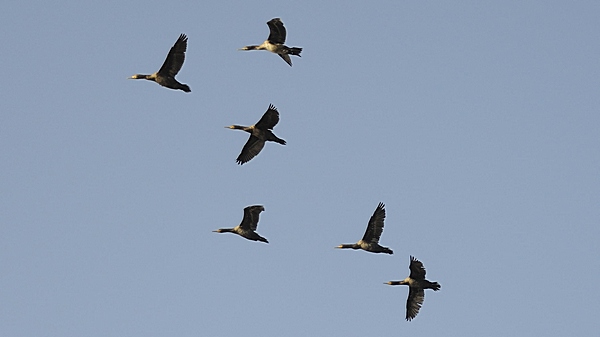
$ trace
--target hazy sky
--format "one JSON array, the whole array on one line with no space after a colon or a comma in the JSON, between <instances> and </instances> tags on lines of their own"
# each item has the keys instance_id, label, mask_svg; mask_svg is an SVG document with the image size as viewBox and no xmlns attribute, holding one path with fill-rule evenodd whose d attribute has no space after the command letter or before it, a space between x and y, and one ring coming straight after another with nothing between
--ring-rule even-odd
<instances>
[{"instance_id":1,"label":"hazy sky","mask_svg":"<svg viewBox=\"0 0 600 337\"><path fill-rule=\"evenodd\" d=\"M600 226L600 2L594 1L308 1L199 1L7 2L0 13L2 77L0 115L0 335L10 337L55 336L276 336L592 336L600 332ZM279 109L281 119L274 132L288 144L269 143L258 156L242 167L234 163L248 135L223 126L256 123L271 103ZM126 80L131 74L156 72L181 32L189 36L186 61L177 78L193 92L169 90L151 82ZM407 277L410 254L424 262L428 278L443 285L440 292L427 291L421 312L411 323L404 320L408 288L382 284ZM288 30L287 45L305 48L291 68L274 53L236 51L244 45L262 43L269 33L266 21L279 16ZM393 255L334 249L336 245L359 241L378 202L386 203L387 215L381 244L395 250ZM218 228L239 225L245 205L265 205L257 231L271 243L252 242L231 234L211 233Z\"/></svg>"}]
</instances>

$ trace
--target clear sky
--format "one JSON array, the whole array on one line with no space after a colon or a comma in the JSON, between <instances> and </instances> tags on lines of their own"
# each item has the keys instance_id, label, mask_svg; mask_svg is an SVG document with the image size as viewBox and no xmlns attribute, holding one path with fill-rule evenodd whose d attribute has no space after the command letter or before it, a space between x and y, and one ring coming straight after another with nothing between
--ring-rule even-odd
<instances>
[{"instance_id":1,"label":"clear sky","mask_svg":"<svg viewBox=\"0 0 600 337\"><path fill-rule=\"evenodd\" d=\"M600 332L600 94L600 1L199 1L106 1L96 2L62 1L7 1L0 12L2 76L0 118L0 335L8 337L57 336L292 336L592 336ZM271 103L279 109L281 120L273 131L288 144L268 143L257 157L241 167L234 162L248 136L223 126L255 124ZM125 80L133 74L156 72L180 33L189 35L186 61L177 79L191 87L191 93L166 89L148 81ZM423 308L412 322L404 321L407 288L382 284L407 277L410 254L424 262L428 278L443 285L440 292L427 291ZM280 16L288 31L287 44L305 49L291 68L276 55L261 51L237 51L241 46L261 43L268 35L267 21ZM386 203L387 215L381 244L394 250L394 256L333 248L339 244L358 242L378 202ZM211 230L239 225L245 205L265 205L257 231L271 243L252 242L231 234L216 234Z\"/></svg>"}]
</instances>

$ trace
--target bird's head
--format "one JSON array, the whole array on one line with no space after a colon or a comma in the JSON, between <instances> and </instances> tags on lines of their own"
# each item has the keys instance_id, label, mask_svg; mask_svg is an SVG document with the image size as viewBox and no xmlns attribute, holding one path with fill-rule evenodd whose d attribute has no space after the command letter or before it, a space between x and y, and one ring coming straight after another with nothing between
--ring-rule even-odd
<instances>
[{"instance_id":1,"label":"bird's head","mask_svg":"<svg viewBox=\"0 0 600 337\"><path fill-rule=\"evenodd\" d=\"M141 79L142 77L142 75L136 74L130 77L127 78L129 79Z\"/></svg>"}]
</instances>

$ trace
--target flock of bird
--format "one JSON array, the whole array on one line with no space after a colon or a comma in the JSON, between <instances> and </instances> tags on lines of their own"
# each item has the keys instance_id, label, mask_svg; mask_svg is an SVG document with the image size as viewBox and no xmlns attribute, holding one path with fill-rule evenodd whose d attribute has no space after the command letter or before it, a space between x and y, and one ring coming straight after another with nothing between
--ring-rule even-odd
<instances>
[{"instance_id":1,"label":"flock of bird","mask_svg":"<svg viewBox=\"0 0 600 337\"><path fill-rule=\"evenodd\" d=\"M267 141L273 141L285 146L286 141L276 136L272 131L279 121L279 113L276 107L270 104L267 110L256 124L249 126L232 125L225 128L242 130L251 133L236 161L239 165L243 165L258 155L264 147ZM177 81L175 77L181 69L185 60L188 39L185 34L181 34L169 52L161 68L156 72L150 75L135 74L129 79L144 79L153 81L165 87L190 93L190 87ZM416 317L424 301L424 289L431 289L437 292L441 287L439 283L429 281L425 278L426 272L423 263L410 255L409 276L400 281L390 281L384 284L391 285L409 285L409 292L406 304L406 314L405 318L409 321ZM392 249L380 245L379 241L384 228L385 212L385 207L384 203L379 203L369 221L364 235L358 242L351 244L342 244L334 248L347 249L361 249L367 252L393 254ZM299 47L289 47L285 45L286 30L280 18L275 18L267 22L270 32L268 38L261 45L251 45L240 48L239 50L266 50L280 56L288 65L292 66L290 55L299 56L303 49ZM261 205L252 205L244 208L244 215L240 224L232 228L221 228L213 231L219 233L233 233L250 240L268 243L267 239L256 233L260 214L266 209Z\"/></svg>"}]
</instances>

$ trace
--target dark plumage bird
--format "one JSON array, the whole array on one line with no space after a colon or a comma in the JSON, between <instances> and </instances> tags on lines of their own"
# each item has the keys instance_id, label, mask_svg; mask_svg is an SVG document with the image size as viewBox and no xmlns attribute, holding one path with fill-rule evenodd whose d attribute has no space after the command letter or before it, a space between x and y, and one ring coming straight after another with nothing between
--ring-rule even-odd
<instances>
[{"instance_id":1,"label":"dark plumage bird","mask_svg":"<svg viewBox=\"0 0 600 337\"><path fill-rule=\"evenodd\" d=\"M234 233L239 235L249 240L258 241L268 243L267 239L261 236L255 232L259 219L259 215L265 208L261 205L256 205L252 206L244 207L244 216L242 222L237 226L233 228L223 228L213 231L219 233Z\"/></svg>"},{"instance_id":2,"label":"dark plumage bird","mask_svg":"<svg viewBox=\"0 0 600 337\"><path fill-rule=\"evenodd\" d=\"M356 243L352 244L343 244L336 247L337 248L343 248L362 249L369 252L393 254L392 250L386 247L380 246L378 243L384 227L385 211L385 206L383 203L379 203L376 209L370 219L365 233L362 239Z\"/></svg>"},{"instance_id":3,"label":"dark plumage bird","mask_svg":"<svg viewBox=\"0 0 600 337\"><path fill-rule=\"evenodd\" d=\"M416 317L424 301L424 289L432 289L437 292L441 287L438 282L431 282L425 279L426 271L422 263L410 255L410 276L401 281L390 281L384 284L393 285L409 285L409 292L406 307L406 320L409 321Z\"/></svg>"},{"instance_id":4,"label":"dark plumage bird","mask_svg":"<svg viewBox=\"0 0 600 337\"><path fill-rule=\"evenodd\" d=\"M271 130L279 121L279 114L275 106L270 104L268 109L257 123L251 126L232 125L225 128L242 130L250 133L250 137L244 146L239 156L237 157L236 162L241 165L249 161L261 152L264 146L266 141L273 141L286 146L286 141L275 136Z\"/></svg>"},{"instance_id":5,"label":"dark plumage bird","mask_svg":"<svg viewBox=\"0 0 600 337\"><path fill-rule=\"evenodd\" d=\"M185 34L181 34L178 39L170 50L161 68L156 72L150 75L135 74L128 79L144 79L153 81L162 86L172 89L182 90L187 93L191 91L188 85L180 83L175 79L175 77L182 67L185 59L185 54L187 47L188 38Z\"/></svg>"},{"instance_id":6,"label":"dark plumage bird","mask_svg":"<svg viewBox=\"0 0 600 337\"><path fill-rule=\"evenodd\" d=\"M239 49L242 50L266 50L277 54L288 64L292 67L292 62L289 55L301 56L302 48L296 47L288 47L284 45L286 37L286 30L283 23L280 18L275 18L267 22L270 30L270 33L267 39L260 45L250 45Z\"/></svg>"}]
</instances>

